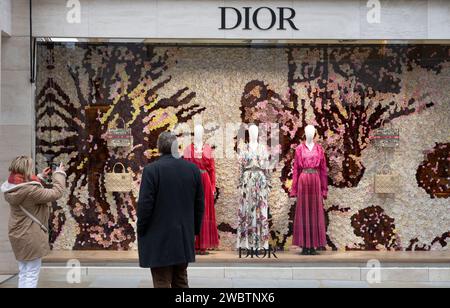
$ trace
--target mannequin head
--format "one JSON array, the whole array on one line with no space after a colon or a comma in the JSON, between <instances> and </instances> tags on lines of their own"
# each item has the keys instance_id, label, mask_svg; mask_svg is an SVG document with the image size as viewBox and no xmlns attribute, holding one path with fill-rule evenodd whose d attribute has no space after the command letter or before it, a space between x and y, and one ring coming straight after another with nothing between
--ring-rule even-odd
<instances>
[{"instance_id":1,"label":"mannequin head","mask_svg":"<svg viewBox=\"0 0 450 308\"><path fill-rule=\"evenodd\" d=\"M308 143L312 143L314 141L315 133L316 135L316 130L315 126L311 125L308 125L305 129L306 142Z\"/></svg>"},{"instance_id":2,"label":"mannequin head","mask_svg":"<svg viewBox=\"0 0 450 308\"><path fill-rule=\"evenodd\" d=\"M251 125L249 129L249 133L250 143L253 144L258 143L258 140L259 130L257 126L253 124L254 125Z\"/></svg>"},{"instance_id":3,"label":"mannequin head","mask_svg":"<svg viewBox=\"0 0 450 308\"><path fill-rule=\"evenodd\" d=\"M196 125L194 129L194 143L197 144L201 144L203 143L204 127L201 125Z\"/></svg>"}]
</instances>

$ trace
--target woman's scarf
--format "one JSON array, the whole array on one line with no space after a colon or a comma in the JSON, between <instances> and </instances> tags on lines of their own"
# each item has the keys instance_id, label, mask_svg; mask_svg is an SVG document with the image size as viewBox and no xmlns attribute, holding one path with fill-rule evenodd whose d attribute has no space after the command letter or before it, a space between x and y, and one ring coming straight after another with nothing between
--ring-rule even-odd
<instances>
[{"instance_id":1,"label":"woman's scarf","mask_svg":"<svg viewBox=\"0 0 450 308\"><path fill-rule=\"evenodd\" d=\"M24 176L21 174L15 173L11 173L8 179L8 183L15 185L24 184L22 183L31 182L37 182L41 183L41 182L40 178L35 175L33 175L31 176L29 181L26 181Z\"/></svg>"}]
</instances>

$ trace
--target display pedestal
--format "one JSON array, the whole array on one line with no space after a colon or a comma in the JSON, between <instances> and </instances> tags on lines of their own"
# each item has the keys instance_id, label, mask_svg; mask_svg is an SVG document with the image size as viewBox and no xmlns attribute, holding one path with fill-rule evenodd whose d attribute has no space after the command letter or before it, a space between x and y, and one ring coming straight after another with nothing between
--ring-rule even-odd
<instances>
[{"instance_id":1,"label":"display pedestal","mask_svg":"<svg viewBox=\"0 0 450 308\"><path fill-rule=\"evenodd\" d=\"M371 260L376 260L381 263L418 264L450 264L450 251L428 252L419 251L415 252L388 252L368 251L322 252L317 256L302 256L296 251L276 252L277 258L239 258L238 252L228 251L213 251L209 255L203 256L197 256L197 264L202 265L227 264L231 265L236 264L264 264L302 266L308 266L308 264L321 264L321 266L334 265L359 264L366 263ZM65 263L69 260L79 260L83 265L112 263L125 264L138 264L138 255L137 251L53 251L49 256L44 259L44 263Z\"/></svg>"}]
</instances>

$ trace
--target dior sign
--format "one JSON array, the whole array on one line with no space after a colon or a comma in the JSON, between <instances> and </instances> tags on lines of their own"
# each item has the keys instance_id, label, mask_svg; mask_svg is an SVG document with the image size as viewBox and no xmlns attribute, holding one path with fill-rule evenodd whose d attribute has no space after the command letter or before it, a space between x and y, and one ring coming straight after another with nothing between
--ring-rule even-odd
<instances>
[{"instance_id":1,"label":"dior sign","mask_svg":"<svg viewBox=\"0 0 450 308\"><path fill-rule=\"evenodd\" d=\"M220 30L233 30L242 26L242 30L252 30L255 28L261 30L268 30L272 29L276 26L278 30L286 30L288 26L294 30L299 30L296 25L294 19L296 15L296 11L292 8L288 7L278 7L275 9L268 7L260 7L256 8L248 7L243 7L239 9L235 7L219 7L221 14L221 25ZM230 17L234 16L234 20L230 23Z\"/></svg>"}]
</instances>

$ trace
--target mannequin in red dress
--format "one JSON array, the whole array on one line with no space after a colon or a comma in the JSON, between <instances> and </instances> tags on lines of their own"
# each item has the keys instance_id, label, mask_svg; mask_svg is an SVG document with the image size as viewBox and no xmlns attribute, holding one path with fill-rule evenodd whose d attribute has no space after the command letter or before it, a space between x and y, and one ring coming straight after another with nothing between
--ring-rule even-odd
<instances>
[{"instance_id":1,"label":"mannequin in red dress","mask_svg":"<svg viewBox=\"0 0 450 308\"><path fill-rule=\"evenodd\" d=\"M197 165L201 171L205 200L205 211L200 235L196 237L195 245L197 253L204 255L207 254L207 250L217 248L219 245L219 240L216 222L216 217L214 201L214 197L216 184L215 171L215 162L212 154L212 150L210 146L206 144L203 144L203 135L204 131L203 126L199 125L195 127L194 139L194 143L187 147L184 152L184 159Z\"/></svg>"},{"instance_id":2,"label":"mannequin in red dress","mask_svg":"<svg viewBox=\"0 0 450 308\"><path fill-rule=\"evenodd\" d=\"M297 147L295 157L294 165L292 190L290 195L297 198L297 206L294 223L293 244L303 248L302 254L307 255L313 255L317 254L316 249L326 247L326 234L325 217L323 200L327 198L328 190L328 180L326 160L323 148L318 144L314 143L314 138L316 131L314 126L310 125L305 129L306 141Z\"/></svg>"}]
</instances>

